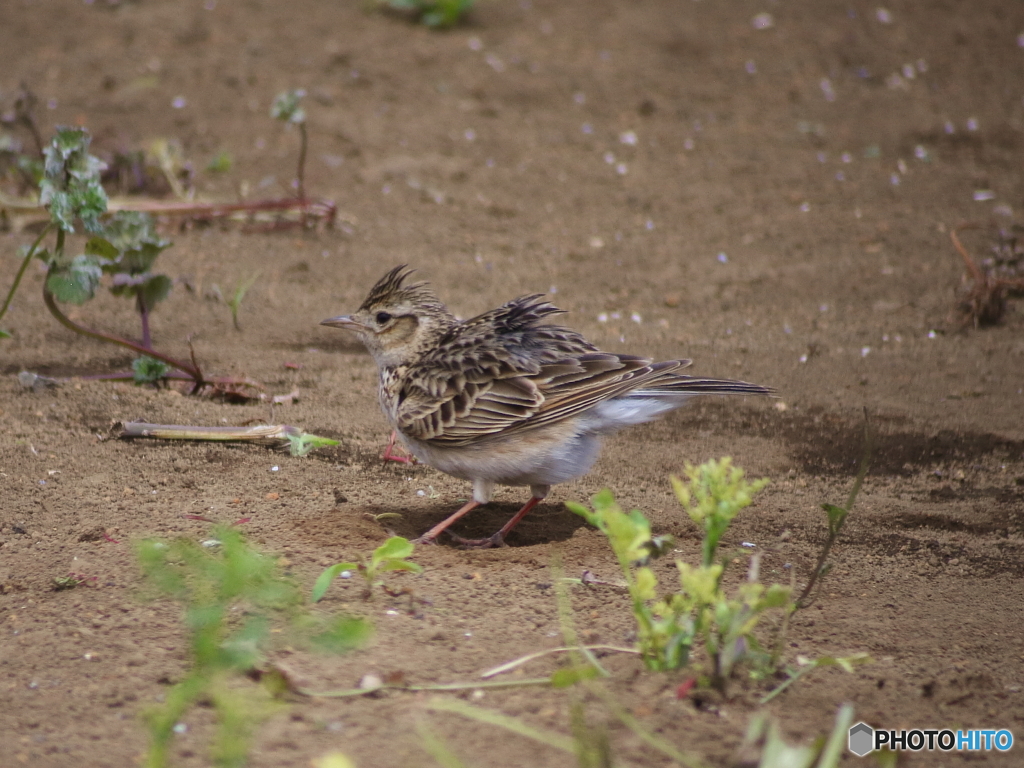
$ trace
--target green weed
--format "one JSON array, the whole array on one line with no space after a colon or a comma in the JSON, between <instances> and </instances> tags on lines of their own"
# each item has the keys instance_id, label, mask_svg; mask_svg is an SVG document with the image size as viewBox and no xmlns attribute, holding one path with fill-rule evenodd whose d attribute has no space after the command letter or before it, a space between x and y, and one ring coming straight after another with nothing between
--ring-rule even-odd
<instances>
[{"instance_id":1,"label":"green weed","mask_svg":"<svg viewBox=\"0 0 1024 768\"><path fill-rule=\"evenodd\" d=\"M366 586L365 596L370 597L373 587L384 584L380 578L383 573L391 571L403 571L419 573L423 570L421 566L408 560L413 554L414 544L402 537L395 536L390 538L372 552L369 558L360 563L352 562L337 563L325 569L314 583L311 598L314 603L322 599L332 582L344 571L356 571L365 578Z\"/></svg>"},{"instance_id":2,"label":"green weed","mask_svg":"<svg viewBox=\"0 0 1024 768\"><path fill-rule=\"evenodd\" d=\"M676 495L693 521L704 531L701 565L694 566L677 559L680 589L660 597L657 578L647 562L671 548L671 537L653 537L649 522L638 509L624 514L608 489L593 497L593 511L575 502L566 505L605 534L619 562L627 586L637 624L640 653L647 667L654 670L674 670L689 664L693 649L702 644L712 664L708 677L713 686L722 690L740 662L766 663L770 657L759 644L753 632L764 613L772 609L789 609L791 588L775 584L767 587L758 581L758 558L752 558L747 578L730 596L723 587L724 564L714 561L721 538L738 511L750 504L753 496L769 482L765 479L747 482L742 471L725 458L696 467L686 465L686 480L671 478Z\"/></svg>"},{"instance_id":3,"label":"green weed","mask_svg":"<svg viewBox=\"0 0 1024 768\"><path fill-rule=\"evenodd\" d=\"M858 473L844 507L826 503L820 504L827 516L827 537L808 583L795 602L795 609L805 608L813 602L814 590L818 583L828 574L832 566L828 561L828 557L853 507L869 468L873 447L872 437L867 408L864 412L864 445Z\"/></svg>"},{"instance_id":4,"label":"green weed","mask_svg":"<svg viewBox=\"0 0 1024 768\"><path fill-rule=\"evenodd\" d=\"M238 319L239 310L244 299L247 293L259 277L261 273L257 272L247 279L239 281L230 299L225 302L231 311L233 324L236 331L241 331L240 325Z\"/></svg>"},{"instance_id":5,"label":"green weed","mask_svg":"<svg viewBox=\"0 0 1024 768\"><path fill-rule=\"evenodd\" d=\"M433 28L445 28L453 26L460 22L473 7L475 0L378 0L379 4L393 11L409 13L426 26Z\"/></svg>"},{"instance_id":6,"label":"green weed","mask_svg":"<svg viewBox=\"0 0 1024 768\"><path fill-rule=\"evenodd\" d=\"M300 105L300 101L305 95L305 90L296 89L280 93L272 103L271 112L272 117L289 125L294 125L298 127L300 134L300 151L297 163L296 186L297 198L305 200L304 174L308 145L308 136L306 126L306 115L304 110Z\"/></svg>"},{"instance_id":7,"label":"green weed","mask_svg":"<svg viewBox=\"0 0 1024 768\"><path fill-rule=\"evenodd\" d=\"M210 160L205 169L212 173L225 173L231 170L233 163L232 156L226 151L221 151Z\"/></svg>"},{"instance_id":8,"label":"green weed","mask_svg":"<svg viewBox=\"0 0 1024 768\"><path fill-rule=\"evenodd\" d=\"M259 666L273 623L285 623L291 633L276 632L274 636L296 642L307 640L317 648L340 653L361 644L369 634L369 626L364 621L342 617L321 626L305 609L299 588L280 574L277 560L253 549L236 529L220 526L213 530L211 539L201 544L182 538L173 541L145 540L137 546L137 556L148 587L157 595L170 597L184 606L190 646L190 666L183 679L171 688L163 704L148 712L150 742L144 764L148 768L164 768L172 739L182 719L192 707L207 701L213 706L218 722L212 752L214 765L230 768L245 764L254 725L274 711L270 691L255 697L250 687L240 684L243 676ZM267 675L268 688L275 683L274 675Z\"/></svg>"},{"instance_id":9,"label":"green weed","mask_svg":"<svg viewBox=\"0 0 1024 768\"><path fill-rule=\"evenodd\" d=\"M757 768L837 768L846 746L849 728L853 721L853 707L849 704L843 704L837 713L833 730L826 736L820 737L810 744L793 746L786 743L776 722L765 713L758 714L750 721L741 753L758 755L756 764ZM753 761L742 760L744 765L756 765Z\"/></svg>"},{"instance_id":10,"label":"green weed","mask_svg":"<svg viewBox=\"0 0 1024 768\"><path fill-rule=\"evenodd\" d=\"M107 196L99 179L105 164L89 153L90 135L85 128L59 127L49 145L44 148L44 172L39 184L40 204L46 208L50 219L37 238L24 252L24 258L0 311L0 318L5 314L31 260L38 257L46 266L47 271L43 286L43 300L51 314L64 326L81 335L126 347L186 373L199 383L203 377L195 365L177 360L152 349L148 317L157 304L166 298L173 286L170 277L152 271L155 258L171 244L156 234L152 218L146 213L122 211L107 215ZM111 293L133 299L142 325L142 341L138 343L88 328L69 319L59 307L59 303L83 304L94 297L104 275L109 277ZM78 255L67 250L66 240L79 226L91 235ZM136 367L136 376L152 376L152 367L147 363L143 374ZM54 232L53 247L43 247L44 240Z\"/></svg>"}]
</instances>

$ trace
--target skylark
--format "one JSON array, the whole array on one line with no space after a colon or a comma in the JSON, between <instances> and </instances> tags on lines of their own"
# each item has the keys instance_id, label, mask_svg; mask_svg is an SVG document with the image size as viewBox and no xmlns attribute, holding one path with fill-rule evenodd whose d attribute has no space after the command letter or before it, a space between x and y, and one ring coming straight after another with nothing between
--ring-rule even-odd
<instances>
[{"instance_id":1,"label":"skylark","mask_svg":"<svg viewBox=\"0 0 1024 768\"><path fill-rule=\"evenodd\" d=\"M501 546L507 534L557 484L585 474L598 457L602 437L626 426L649 421L683 405L691 396L711 394L770 395L772 389L742 381L691 377L679 373L691 360L653 361L649 358L601 351L576 331L544 321L562 312L538 294L520 297L471 319L458 321L425 282L405 283L412 271L402 264L381 278L355 313L323 320L321 324L354 332L375 359L379 374L378 402L405 447L422 462L455 477L472 481L474 498L416 540L427 544L473 509L490 501L496 484L530 487L532 498L497 533L483 540L454 539L465 546Z\"/></svg>"}]
</instances>

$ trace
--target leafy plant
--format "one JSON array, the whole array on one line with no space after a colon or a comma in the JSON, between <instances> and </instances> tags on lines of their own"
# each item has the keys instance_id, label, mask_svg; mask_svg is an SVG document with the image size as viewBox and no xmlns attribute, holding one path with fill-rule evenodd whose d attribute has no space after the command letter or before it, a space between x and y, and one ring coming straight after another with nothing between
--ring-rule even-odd
<instances>
[{"instance_id":1,"label":"leafy plant","mask_svg":"<svg viewBox=\"0 0 1024 768\"><path fill-rule=\"evenodd\" d=\"M90 242L92 250L103 257L100 266L104 273L111 275L111 290L114 295L134 298L142 326L142 343L144 347L151 347L149 315L155 305L167 297L172 287L172 281L167 275L152 273L153 263L159 254L172 244L156 235L152 218L147 213L125 211L115 213L104 229L105 243L94 237ZM87 254L90 247L87 243Z\"/></svg>"},{"instance_id":2,"label":"leafy plant","mask_svg":"<svg viewBox=\"0 0 1024 768\"><path fill-rule=\"evenodd\" d=\"M65 576L55 577L52 581L52 589L55 591L61 591L73 589L82 586L95 586L97 580L97 576L86 576L82 574L72 572Z\"/></svg>"},{"instance_id":3,"label":"leafy plant","mask_svg":"<svg viewBox=\"0 0 1024 768\"><path fill-rule=\"evenodd\" d=\"M305 200L304 172L308 145L308 136L306 128L306 115L304 110L299 104L305 93L301 88L280 93L275 99L271 108L271 116L289 125L296 125L300 133L300 151L297 163L296 185L297 197Z\"/></svg>"},{"instance_id":4,"label":"leafy plant","mask_svg":"<svg viewBox=\"0 0 1024 768\"><path fill-rule=\"evenodd\" d=\"M844 507L826 503L820 504L827 516L827 537L808 583L795 602L795 609L805 608L811 604L814 590L819 581L827 575L832 566L828 561L828 557L853 507L869 468L873 447L872 437L867 408L864 412L864 445L858 473Z\"/></svg>"},{"instance_id":5,"label":"leafy plant","mask_svg":"<svg viewBox=\"0 0 1024 768\"><path fill-rule=\"evenodd\" d=\"M120 345L186 373L199 385L203 383L202 375L195 363L186 363L152 349L149 326L149 313L171 290L171 278L151 272L155 258L171 244L156 235L152 220L147 214L136 212L119 212L106 217L107 197L99 178L106 164L88 153L91 138L85 128L60 127L45 150L44 175L40 183L40 204L46 207L51 220L28 249L0 312L0 318L6 312L31 260L38 257L48 267L43 287L44 303L58 322L75 332L88 337ZM84 327L68 318L60 308L59 303L83 304L94 297L104 274L110 275L112 293L134 299L142 326L142 344ZM92 235L85 244L83 253L72 255L66 248L67 235L75 233L78 225ZM149 380L155 375L153 365L144 362L135 367L136 380ZM41 247L46 237L55 231L53 248Z\"/></svg>"},{"instance_id":6,"label":"leafy plant","mask_svg":"<svg viewBox=\"0 0 1024 768\"><path fill-rule=\"evenodd\" d=\"M657 577L647 563L671 547L671 537L653 537L649 522L638 509L624 514L608 489L593 497L593 511L577 503L566 504L605 534L619 562L630 595L637 624L640 652L647 667L656 670L676 669L689 664L693 648L702 643L712 663L710 683L722 690L739 662L762 662L768 659L753 632L766 610L789 607L790 588L776 584L767 587L758 581L758 557L752 559L747 578L730 596L723 587L724 564L714 562L720 539L739 510L751 504L753 495L768 483L763 479L748 484L741 469L733 467L729 458L695 467L686 465L687 481L671 478L676 494L692 520L704 530L702 564L695 566L676 560L681 589L659 597Z\"/></svg>"},{"instance_id":7,"label":"leafy plant","mask_svg":"<svg viewBox=\"0 0 1024 768\"><path fill-rule=\"evenodd\" d=\"M426 26L433 28L445 28L453 26L462 20L465 15L469 12L474 4L475 0L380 0L381 4L391 10L410 13Z\"/></svg>"},{"instance_id":8,"label":"leafy plant","mask_svg":"<svg viewBox=\"0 0 1024 768\"><path fill-rule=\"evenodd\" d=\"M206 170L213 173L225 173L231 170L233 163L231 155L226 151L221 151L208 162Z\"/></svg>"},{"instance_id":9,"label":"leafy plant","mask_svg":"<svg viewBox=\"0 0 1024 768\"><path fill-rule=\"evenodd\" d=\"M252 728L273 709L268 696L261 700L232 682L258 666L274 620L287 620L294 638L309 638L313 644L325 650L344 651L358 645L368 637L369 626L360 620L341 617L322 628L303 608L299 588L281 575L276 559L254 550L236 529L218 526L203 545L183 538L174 541L146 540L137 545L137 556L148 585L157 593L183 604L190 641L190 667L183 679L171 688L163 704L148 712L150 743L144 765L148 768L161 768L166 765L169 747L178 725L189 709L203 701L210 701L219 721L212 755L216 766L236 767L245 764Z\"/></svg>"},{"instance_id":10,"label":"leafy plant","mask_svg":"<svg viewBox=\"0 0 1024 768\"><path fill-rule=\"evenodd\" d=\"M787 744L781 733L778 723L765 713L760 713L751 719L741 751L745 753L759 753L756 764L757 768L837 768L844 752L854 712L852 705L844 703L837 713L833 730L826 736L819 737L812 744L794 746ZM744 760L744 765L756 763Z\"/></svg>"},{"instance_id":11,"label":"leafy plant","mask_svg":"<svg viewBox=\"0 0 1024 768\"><path fill-rule=\"evenodd\" d=\"M233 324L236 331L241 331L238 319L238 313L242 303L249 289L253 286L261 273L256 273L247 279L239 281L231 298L225 302L231 311Z\"/></svg>"},{"instance_id":12,"label":"leafy plant","mask_svg":"<svg viewBox=\"0 0 1024 768\"><path fill-rule=\"evenodd\" d=\"M356 571L364 577L366 584L365 596L369 597L372 592L372 588L384 583L380 578L383 573L391 571L403 571L419 573L423 570L421 566L408 560L413 554L414 544L402 537L394 536L385 541L380 547L376 548L368 559L361 563L351 562L337 563L325 569L315 581L311 597L314 603L322 599L332 582L344 571Z\"/></svg>"}]
</instances>

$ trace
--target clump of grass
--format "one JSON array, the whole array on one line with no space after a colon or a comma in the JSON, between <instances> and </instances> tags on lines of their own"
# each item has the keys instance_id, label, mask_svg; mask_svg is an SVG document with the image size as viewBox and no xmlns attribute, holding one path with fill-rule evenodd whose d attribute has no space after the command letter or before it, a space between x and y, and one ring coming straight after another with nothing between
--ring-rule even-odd
<instances>
[{"instance_id":1,"label":"clump of grass","mask_svg":"<svg viewBox=\"0 0 1024 768\"><path fill-rule=\"evenodd\" d=\"M695 567L678 559L679 589L660 596L657 578L647 562L671 548L671 537L652 537L650 523L639 510L623 512L608 489L593 497L593 511L577 503L568 503L569 508L606 534L619 562L628 589L637 626L640 652L647 667L654 670L673 670L689 665L694 648L703 645L712 664L707 677L711 685L723 691L738 664L745 662L764 665L771 657L759 644L753 631L764 614L771 609L790 610L790 587L774 584L768 587L759 582L758 557L752 558L747 579L730 594L723 588L724 563L715 562L719 542L736 514L751 503L753 496L767 484L766 478L747 483L743 472L726 458L696 467L686 465L685 479L671 478L677 497L691 518L704 532L701 564Z\"/></svg>"},{"instance_id":2,"label":"clump of grass","mask_svg":"<svg viewBox=\"0 0 1024 768\"><path fill-rule=\"evenodd\" d=\"M274 622L286 624L291 634L275 633L276 638L288 637L293 643L305 639L321 649L340 652L359 645L368 635L369 626L361 620L342 617L321 625L305 610L299 588L281 574L277 560L252 548L236 529L220 526L213 530L211 539L200 544L184 538L172 541L146 540L137 545L137 556L148 586L157 596L167 596L183 605L189 637L190 666L183 679L171 688L163 704L148 712L150 742L144 764L148 768L166 767L170 745L181 720L191 708L205 701L211 703L218 720L212 755L215 766L230 768L245 765L254 726L274 709L269 695L255 696L250 688L237 685L237 680L259 666Z\"/></svg>"},{"instance_id":3,"label":"clump of grass","mask_svg":"<svg viewBox=\"0 0 1024 768\"><path fill-rule=\"evenodd\" d=\"M342 573L348 571L356 571L364 578L366 586L365 596L369 598L374 587L383 585L382 574L391 571L402 571L419 573L423 570L421 566L409 560L414 550L414 544L402 537L395 536L389 538L361 563L353 562L344 562L335 564L325 569L315 581L311 596L312 602L317 602L323 598L332 582Z\"/></svg>"}]
</instances>

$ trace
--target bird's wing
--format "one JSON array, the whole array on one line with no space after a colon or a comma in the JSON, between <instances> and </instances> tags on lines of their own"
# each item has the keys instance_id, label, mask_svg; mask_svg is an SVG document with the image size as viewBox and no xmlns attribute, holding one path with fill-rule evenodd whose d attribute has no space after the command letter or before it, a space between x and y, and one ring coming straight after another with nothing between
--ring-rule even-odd
<instances>
[{"instance_id":1,"label":"bird's wing","mask_svg":"<svg viewBox=\"0 0 1024 768\"><path fill-rule=\"evenodd\" d=\"M397 427L407 436L436 445L461 446L490 436L532 429L573 416L602 401L641 388L662 389L672 380L685 378L673 373L689 364L686 360L655 363L646 358L601 352L574 331L554 325L538 325L543 318L560 311L537 296L527 296L459 325L407 372L396 406Z\"/></svg>"}]
</instances>

